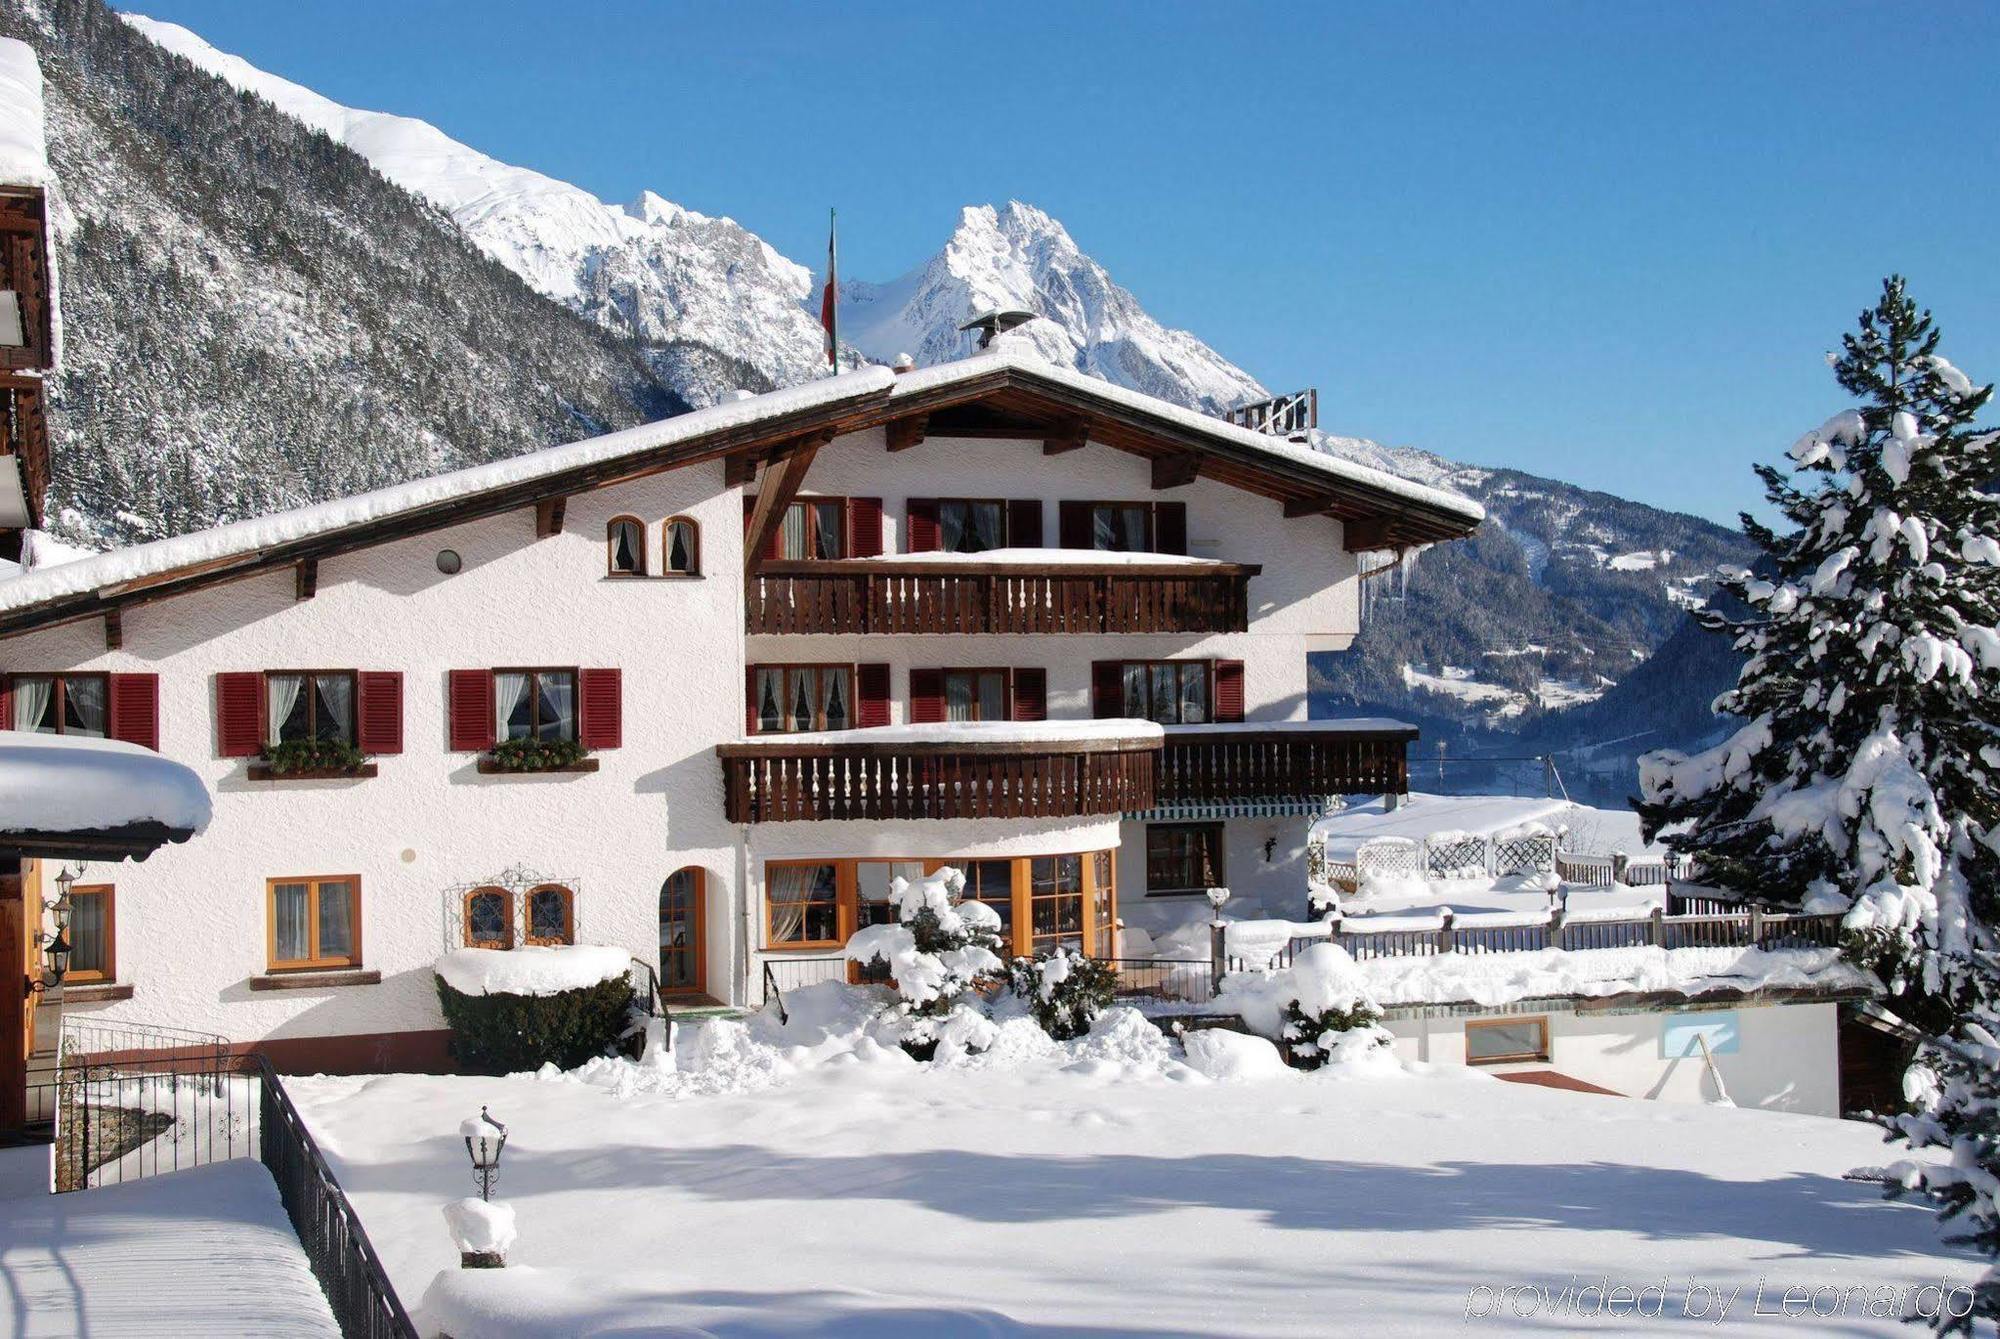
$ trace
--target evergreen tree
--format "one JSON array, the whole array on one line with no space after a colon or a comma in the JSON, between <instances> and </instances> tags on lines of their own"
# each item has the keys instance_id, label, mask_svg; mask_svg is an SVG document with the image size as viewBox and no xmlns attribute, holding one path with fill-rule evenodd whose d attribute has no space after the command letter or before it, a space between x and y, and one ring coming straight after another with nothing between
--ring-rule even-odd
<instances>
[{"instance_id":1,"label":"evergreen tree","mask_svg":"<svg viewBox=\"0 0 2000 1339\"><path fill-rule=\"evenodd\" d=\"M1667 843L1695 858L1701 880L1780 908L1844 909L1854 950L1905 993L1901 1009L1938 1033L1980 994L1968 955L1988 942L2000 889L2000 729L1993 705L2000 679L2000 495L2000 432L1971 426L1992 395L1936 353L1940 334L1892 276L1831 365L1841 386L1860 402L1792 445L1788 469L1758 466L1768 497L1792 528L1783 535L1744 515L1744 529L1764 552L1756 571L1724 571L1721 586L1749 608L1743 617L1706 616L1748 655L1736 685L1714 705L1748 723L1718 747L1692 757L1665 751L1641 760L1642 814L1649 835L1669 823L1688 826Z\"/></svg>"},{"instance_id":2,"label":"evergreen tree","mask_svg":"<svg viewBox=\"0 0 2000 1339\"><path fill-rule=\"evenodd\" d=\"M887 966L899 997L891 1012L902 1047L918 1059L929 1059L945 1045L955 1052L984 1050L991 1043L996 1027L971 998L980 979L1004 977L1007 968L999 956L998 914L982 902L963 899L964 875L948 866L914 884L900 877L893 879L889 896L898 916L897 923L866 926L849 937L845 955L856 964Z\"/></svg>"}]
</instances>

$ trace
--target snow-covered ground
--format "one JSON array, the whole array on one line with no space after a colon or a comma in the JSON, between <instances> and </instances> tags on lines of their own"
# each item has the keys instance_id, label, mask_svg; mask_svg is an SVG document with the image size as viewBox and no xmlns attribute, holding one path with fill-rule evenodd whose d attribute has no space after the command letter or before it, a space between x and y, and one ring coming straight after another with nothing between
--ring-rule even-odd
<instances>
[{"instance_id":1,"label":"snow-covered ground","mask_svg":"<svg viewBox=\"0 0 2000 1339\"><path fill-rule=\"evenodd\" d=\"M4 1333L19 1338L203 1335L338 1336L339 1330L265 1168L254 1159L238 1159L112 1187L56 1196L47 1193L47 1148L0 1151L0 1283L4 1283Z\"/></svg>"},{"instance_id":2,"label":"snow-covered ground","mask_svg":"<svg viewBox=\"0 0 2000 1339\"><path fill-rule=\"evenodd\" d=\"M429 1320L495 1338L699 1325L701 1333L985 1334L1029 1331L1286 1335L1310 1333L1433 1334L1476 1317L1505 1330L1576 1323L1562 1289L1644 1287L1669 1317L1703 1316L1732 1333L1881 1332L1883 1321L1769 1314L1786 1288L1905 1289L1976 1274L1973 1260L1940 1244L1931 1212L1839 1178L1848 1168L1885 1161L1878 1132L1860 1124L1759 1112L1660 1105L1524 1087L1460 1069L1358 1066L1306 1074L1256 1062L1265 1043L1240 1038L1188 1058L1128 1010L1109 1015L1092 1037L1059 1047L1016 1018L993 1055L926 1067L857 1033L854 990L822 986L786 1030L767 1017L683 1033L679 1069L609 1061L552 1079L385 1076L288 1080L404 1298ZM484 1105L510 1128L497 1194L517 1209L519 1238L503 1274L459 1272L441 1209L470 1185L459 1123ZM1594 1333L1647 1330L1628 1315L1588 1323ZM1556 1298L1500 1301L1500 1288L1554 1289Z\"/></svg>"},{"instance_id":3,"label":"snow-covered ground","mask_svg":"<svg viewBox=\"0 0 2000 1339\"><path fill-rule=\"evenodd\" d=\"M1587 809L1563 799L1503 796L1448 796L1412 791L1394 810L1379 796L1360 801L1317 821L1310 830L1314 838L1324 838L1328 860L1351 860L1362 842L1385 837L1419 841L1433 833L1453 831L1488 837L1535 822L1575 826L1577 820L1586 819L1595 827L1610 827L1628 818L1633 846L1625 848L1637 853L1638 815Z\"/></svg>"}]
</instances>

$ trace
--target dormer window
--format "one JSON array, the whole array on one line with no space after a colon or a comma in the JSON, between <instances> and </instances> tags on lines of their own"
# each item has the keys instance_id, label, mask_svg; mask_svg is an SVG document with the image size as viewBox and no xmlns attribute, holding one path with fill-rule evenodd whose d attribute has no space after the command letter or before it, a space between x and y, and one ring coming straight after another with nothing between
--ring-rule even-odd
<instances>
[{"instance_id":1,"label":"dormer window","mask_svg":"<svg viewBox=\"0 0 2000 1339\"><path fill-rule=\"evenodd\" d=\"M645 526L639 519L627 516L616 518L609 522L607 535L609 574L613 576L643 576L647 573Z\"/></svg>"},{"instance_id":2,"label":"dormer window","mask_svg":"<svg viewBox=\"0 0 2000 1339\"><path fill-rule=\"evenodd\" d=\"M700 574L700 554L699 527L695 521L686 517L673 517L664 522L663 531L666 574L670 576L695 576Z\"/></svg>"}]
</instances>

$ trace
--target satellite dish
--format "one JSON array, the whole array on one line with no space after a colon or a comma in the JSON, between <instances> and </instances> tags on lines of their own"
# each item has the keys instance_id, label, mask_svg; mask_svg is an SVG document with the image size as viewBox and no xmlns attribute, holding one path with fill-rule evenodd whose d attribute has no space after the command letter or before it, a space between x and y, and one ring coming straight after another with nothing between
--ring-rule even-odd
<instances>
[{"instance_id":1,"label":"satellite dish","mask_svg":"<svg viewBox=\"0 0 2000 1339\"><path fill-rule=\"evenodd\" d=\"M1037 318L1037 313L1020 309L991 309L975 316L959 327L960 331L978 330L980 334L979 348L989 347L995 337Z\"/></svg>"}]
</instances>

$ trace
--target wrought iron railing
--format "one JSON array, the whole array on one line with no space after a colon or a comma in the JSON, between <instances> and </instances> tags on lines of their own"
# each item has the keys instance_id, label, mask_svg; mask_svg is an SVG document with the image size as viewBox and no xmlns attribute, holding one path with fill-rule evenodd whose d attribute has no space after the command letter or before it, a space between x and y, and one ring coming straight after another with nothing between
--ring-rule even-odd
<instances>
[{"instance_id":1,"label":"wrought iron railing","mask_svg":"<svg viewBox=\"0 0 2000 1339\"><path fill-rule=\"evenodd\" d=\"M59 1193L112 1184L254 1154L258 1144L255 1080L243 1074L240 1060L221 1036L172 1028L72 1017L64 1018L54 1081L32 1086L30 1112L53 1118L55 1143L53 1161L54 1189Z\"/></svg>"},{"instance_id":2,"label":"wrought iron railing","mask_svg":"<svg viewBox=\"0 0 2000 1339\"><path fill-rule=\"evenodd\" d=\"M1216 981L1212 962L1205 960L1110 958L1102 960L1117 973L1116 999L1122 1003L1140 1006L1182 1006L1207 1004L1215 997Z\"/></svg>"}]
</instances>

